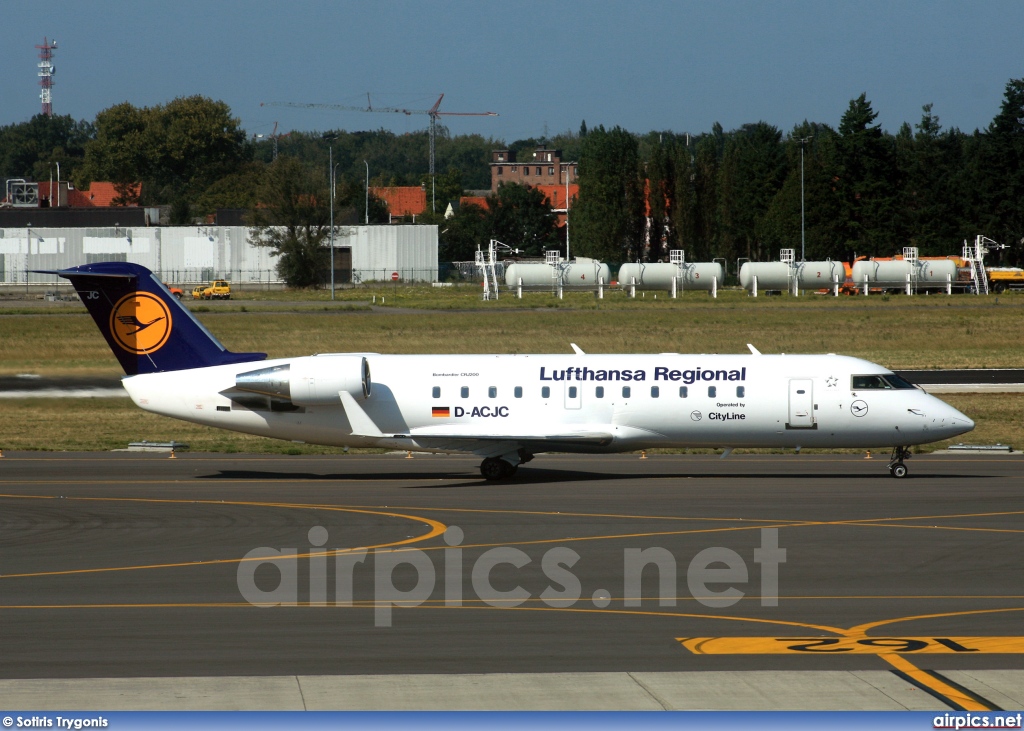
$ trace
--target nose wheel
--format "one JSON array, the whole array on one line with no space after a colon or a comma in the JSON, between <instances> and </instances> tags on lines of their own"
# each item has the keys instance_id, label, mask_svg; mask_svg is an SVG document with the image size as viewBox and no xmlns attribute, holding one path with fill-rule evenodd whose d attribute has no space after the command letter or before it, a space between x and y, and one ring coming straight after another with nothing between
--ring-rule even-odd
<instances>
[{"instance_id":1,"label":"nose wheel","mask_svg":"<svg viewBox=\"0 0 1024 731\"><path fill-rule=\"evenodd\" d=\"M899 479L906 477L909 471L903 461L909 459L912 455L908 447L895 447L892 454L889 464L889 470L892 477Z\"/></svg>"}]
</instances>

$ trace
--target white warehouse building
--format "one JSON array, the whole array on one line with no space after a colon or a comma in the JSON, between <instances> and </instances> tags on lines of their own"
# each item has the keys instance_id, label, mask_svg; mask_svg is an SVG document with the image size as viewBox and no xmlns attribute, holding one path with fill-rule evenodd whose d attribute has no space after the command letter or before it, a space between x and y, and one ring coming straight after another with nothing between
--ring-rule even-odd
<instances>
[{"instance_id":1,"label":"white warehouse building","mask_svg":"<svg viewBox=\"0 0 1024 731\"><path fill-rule=\"evenodd\" d=\"M168 283L191 284L224 277L239 285L281 283L272 249L252 245L247 226L201 226L157 227L43 228L34 227L0 228L0 286L57 283L52 275L33 274L31 270L54 270L103 261L126 261L143 265L157 273ZM438 277L438 227L414 225L337 226L335 237L335 282L341 284L393 280L435 283Z\"/></svg>"}]
</instances>

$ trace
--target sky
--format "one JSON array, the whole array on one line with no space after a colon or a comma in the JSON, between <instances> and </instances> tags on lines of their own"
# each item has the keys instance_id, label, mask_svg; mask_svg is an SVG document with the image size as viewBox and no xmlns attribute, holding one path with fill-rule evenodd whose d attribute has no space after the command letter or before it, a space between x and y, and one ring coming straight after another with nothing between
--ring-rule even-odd
<instances>
[{"instance_id":1,"label":"sky","mask_svg":"<svg viewBox=\"0 0 1024 731\"><path fill-rule=\"evenodd\" d=\"M865 92L883 128L895 133L903 122L917 123L929 102L945 128L984 129L999 110L1007 81L1024 76L1024 3L1019 0L826 0L588 1L447 0L443 2L368 0L176 0L169 2L115 0L24 2L0 0L0 126L26 121L40 111L36 43L56 39L53 113L91 121L99 111L125 100L141 108L196 94L226 102L249 134L270 134L276 121L280 131L389 129L399 134L427 128L427 116L260 106L265 101L365 106L367 92L375 105L426 110L444 93L441 112L498 112L498 117L445 117L452 135L476 133L507 142L601 125L634 131L708 132L716 121L727 130L762 120L787 132L804 120L837 126L851 99Z\"/></svg>"}]
</instances>

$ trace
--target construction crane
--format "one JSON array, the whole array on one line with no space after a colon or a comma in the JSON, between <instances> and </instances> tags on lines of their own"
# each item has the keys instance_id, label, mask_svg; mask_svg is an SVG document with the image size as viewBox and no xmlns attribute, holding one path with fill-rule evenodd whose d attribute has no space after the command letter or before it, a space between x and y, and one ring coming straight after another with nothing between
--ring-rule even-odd
<instances>
[{"instance_id":1,"label":"construction crane","mask_svg":"<svg viewBox=\"0 0 1024 731\"><path fill-rule=\"evenodd\" d=\"M253 139L263 139L267 137L273 140L273 155L272 160L276 160L278 156L278 140L282 137L290 136L291 132L280 134L277 133L278 126L278 122L275 121L273 130L270 135L258 134L253 134Z\"/></svg>"},{"instance_id":2,"label":"construction crane","mask_svg":"<svg viewBox=\"0 0 1024 731\"><path fill-rule=\"evenodd\" d=\"M435 172L435 141L438 118L442 116L500 116L495 112L440 112L439 108L444 96L443 92L430 109L423 110L393 107L374 107L367 93L367 107L362 107L320 103L270 102L261 103L261 106L271 106L301 108L310 108L377 113L400 113L409 116L416 114L425 114L429 116L429 172L432 182L432 189ZM432 190L432 211L436 207Z\"/></svg>"}]
</instances>

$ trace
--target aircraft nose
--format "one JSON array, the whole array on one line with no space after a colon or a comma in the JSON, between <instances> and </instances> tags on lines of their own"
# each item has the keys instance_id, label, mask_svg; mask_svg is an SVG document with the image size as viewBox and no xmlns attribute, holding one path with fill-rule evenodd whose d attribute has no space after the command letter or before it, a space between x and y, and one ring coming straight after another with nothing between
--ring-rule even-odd
<instances>
[{"instance_id":1,"label":"aircraft nose","mask_svg":"<svg viewBox=\"0 0 1024 731\"><path fill-rule=\"evenodd\" d=\"M944 404L945 407L941 416L943 430L948 432L950 437L968 432L975 428L975 422L970 418L951 406Z\"/></svg>"}]
</instances>

